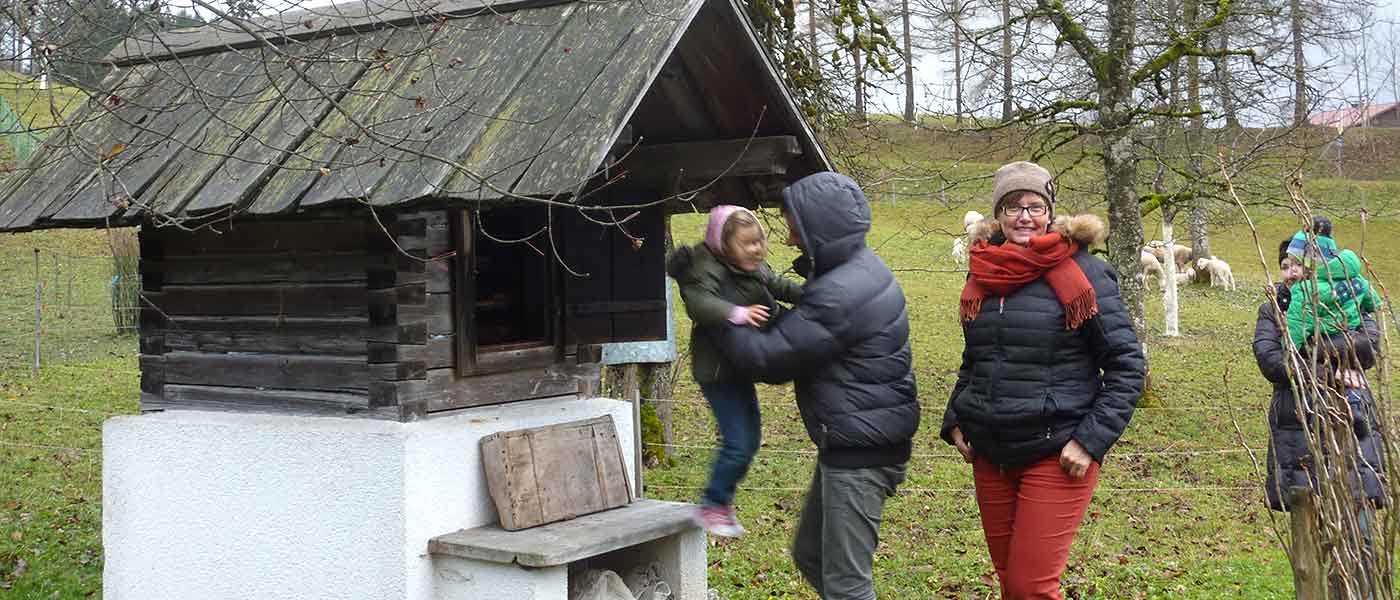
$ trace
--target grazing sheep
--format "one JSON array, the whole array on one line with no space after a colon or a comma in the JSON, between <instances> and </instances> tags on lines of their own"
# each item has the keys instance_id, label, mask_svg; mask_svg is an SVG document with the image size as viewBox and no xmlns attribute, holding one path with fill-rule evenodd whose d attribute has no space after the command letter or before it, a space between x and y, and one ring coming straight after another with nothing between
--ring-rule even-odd
<instances>
[{"instance_id":1,"label":"grazing sheep","mask_svg":"<svg viewBox=\"0 0 1400 600\"><path fill-rule=\"evenodd\" d=\"M1140 262L1145 285L1149 284L1154 279L1158 282L1159 286L1164 284L1164 273L1162 264L1150 250L1144 249L1140 255Z\"/></svg>"},{"instance_id":2,"label":"grazing sheep","mask_svg":"<svg viewBox=\"0 0 1400 600\"><path fill-rule=\"evenodd\" d=\"M1192 252L1190 247L1179 244L1172 244L1171 249L1172 255L1175 262L1177 271L1184 271L1189 261ZM1167 257L1166 244L1159 240L1151 240L1141 249L1146 252L1150 252L1160 263L1165 264Z\"/></svg>"},{"instance_id":3,"label":"grazing sheep","mask_svg":"<svg viewBox=\"0 0 1400 600\"><path fill-rule=\"evenodd\" d=\"M960 266L966 264L967 258L966 250L967 250L966 236L956 236L953 241L952 256L955 264Z\"/></svg>"},{"instance_id":4,"label":"grazing sheep","mask_svg":"<svg viewBox=\"0 0 1400 600\"><path fill-rule=\"evenodd\" d=\"M1210 274L1210 287L1222 287L1228 291L1238 289L1230 266L1224 260L1212 256L1199 258L1196 263L1196 271Z\"/></svg>"},{"instance_id":5,"label":"grazing sheep","mask_svg":"<svg viewBox=\"0 0 1400 600\"><path fill-rule=\"evenodd\" d=\"M1196 269L1188 267L1184 272L1176 272L1175 277L1178 285L1185 285L1194 281L1197 274Z\"/></svg>"},{"instance_id":6,"label":"grazing sheep","mask_svg":"<svg viewBox=\"0 0 1400 600\"><path fill-rule=\"evenodd\" d=\"M1180 271L1184 270L1187 266L1193 250L1188 246L1173 243L1172 248L1173 255L1176 263L1176 269Z\"/></svg>"}]
</instances>

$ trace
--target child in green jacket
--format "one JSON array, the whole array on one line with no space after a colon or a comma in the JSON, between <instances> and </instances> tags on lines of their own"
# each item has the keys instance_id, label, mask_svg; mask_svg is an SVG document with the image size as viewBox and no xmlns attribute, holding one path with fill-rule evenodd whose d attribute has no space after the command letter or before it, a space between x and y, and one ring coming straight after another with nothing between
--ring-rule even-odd
<instances>
[{"instance_id":1,"label":"child in green jacket","mask_svg":"<svg viewBox=\"0 0 1400 600\"><path fill-rule=\"evenodd\" d=\"M1342 250L1331 237L1331 224L1326 218L1318 218L1314 225L1315 243L1309 241L1306 232L1300 230L1290 242L1286 254L1313 272L1291 286L1286 316L1290 337L1295 347L1306 353L1305 347L1319 329L1323 338L1349 331L1361 332L1364 314L1377 310L1380 298L1362 274L1361 259L1351 250ZM1371 417L1366 414L1365 396L1359 388L1346 386L1346 398L1352 413L1352 423L1358 435L1365 436L1369 431Z\"/></svg>"},{"instance_id":2,"label":"child in green jacket","mask_svg":"<svg viewBox=\"0 0 1400 600\"><path fill-rule=\"evenodd\" d=\"M799 284L776 275L766 263L767 249L765 232L754 213L742 207L721 204L710 211L704 242L691 247L678 248L667 260L667 272L677 280L685 308L693 323L690 348L693 374L713 412L723 440L695 518L697 523L713 534L730 538L744 533L731 508L738 483L744 478L760 443L761 433L759 406L753 381L739 375L711 339L706 330L734 325L761 327L776 315L780 307L774 300L797 303L803 290Z\"/></svg>"},{"instance_id":3,"label":"child in green jacket","mask_svg":"<svg viewBox=\"0 0 1400 600\"><path fill-rule=\"evenodd\" d=\"M1360 259L1352 250L1341 250L1332 238L1330 221L1319 217L1314 225L1315 243L1310 243L1306 232L1299 230L1288 246L1287 254L1312 271L1316 279L1315 285L1312 277L1307 277L1294 284L1290 290L1291 301L1287 313L1289 332L1295 347L1302 348L1314 334L1314 329L1320 329L1323 337L1362 327L1362 314L1376 311L1379 301L1373 288L1361 274L1363 267Z\"/></svg>"}]
</instances>

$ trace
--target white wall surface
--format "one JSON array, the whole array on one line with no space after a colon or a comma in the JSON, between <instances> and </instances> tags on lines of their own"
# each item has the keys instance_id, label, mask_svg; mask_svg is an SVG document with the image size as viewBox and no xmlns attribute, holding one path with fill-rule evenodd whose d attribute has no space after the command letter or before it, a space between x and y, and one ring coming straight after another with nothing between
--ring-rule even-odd
<instances>
[{"instance_id":1,"label":"white wall surface","mask_svg":"<svg viewBox=\"0 0 1400 600\"><path fill-rule=\"evenodd\" d=\"M432 536L497 521L480 466L479 439L486 434L612 414L630 473L635 459L630 405L622 401L595 399L546 399L470 410L411 423L339 418L177 411L113 418L104 425L104 597L109 600L216 599L433 599L434 570L425 548Z\"/></svg>"}]
</instances>

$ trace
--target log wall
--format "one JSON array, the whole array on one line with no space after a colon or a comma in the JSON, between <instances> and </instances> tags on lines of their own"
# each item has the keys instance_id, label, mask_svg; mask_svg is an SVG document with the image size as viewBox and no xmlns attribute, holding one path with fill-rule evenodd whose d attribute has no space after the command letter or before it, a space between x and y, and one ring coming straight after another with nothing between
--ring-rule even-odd
<instances>
[{"instance_id":1,"label":"log wall","mask_svg":"<svg viewBox=\"0 0 1400 600\"><path fill-rule=\"evenodd\" d=\"M177 408L280 411L408 420L445 410L572 393L581 386L596 387L597 365L577 365L572 355L565 363L516 368L509 353L482 356L488 366L501 361L500 367L469 377L457 376L453 286L453 244L447 210L437 210L369 218L236 223L223 228L188 231L175 228L142 228L141 399L144 410Z\"/></svg>"}]
</instances>

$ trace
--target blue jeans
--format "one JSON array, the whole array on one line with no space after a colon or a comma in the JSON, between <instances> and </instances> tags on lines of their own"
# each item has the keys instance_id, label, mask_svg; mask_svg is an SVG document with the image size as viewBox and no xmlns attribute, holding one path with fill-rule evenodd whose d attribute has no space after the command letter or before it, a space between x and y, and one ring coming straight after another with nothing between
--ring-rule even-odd
<instances>
[{"instance_id":1,"label":"blue jeans","mask_svg":"<svg viewBox=\"0 0 1400 600\"><path fill-rule=\"evenodd\" d=\"M759 447L761 436L761 419L755 388L752 383L717 383L713 384L701 384L701 392L711 407L722 438L721 447L713 463L708 485L703 494L702 503L712 506L728 506L732 504L738 484L745 476Z\"/></svg>"}]
</instances>

